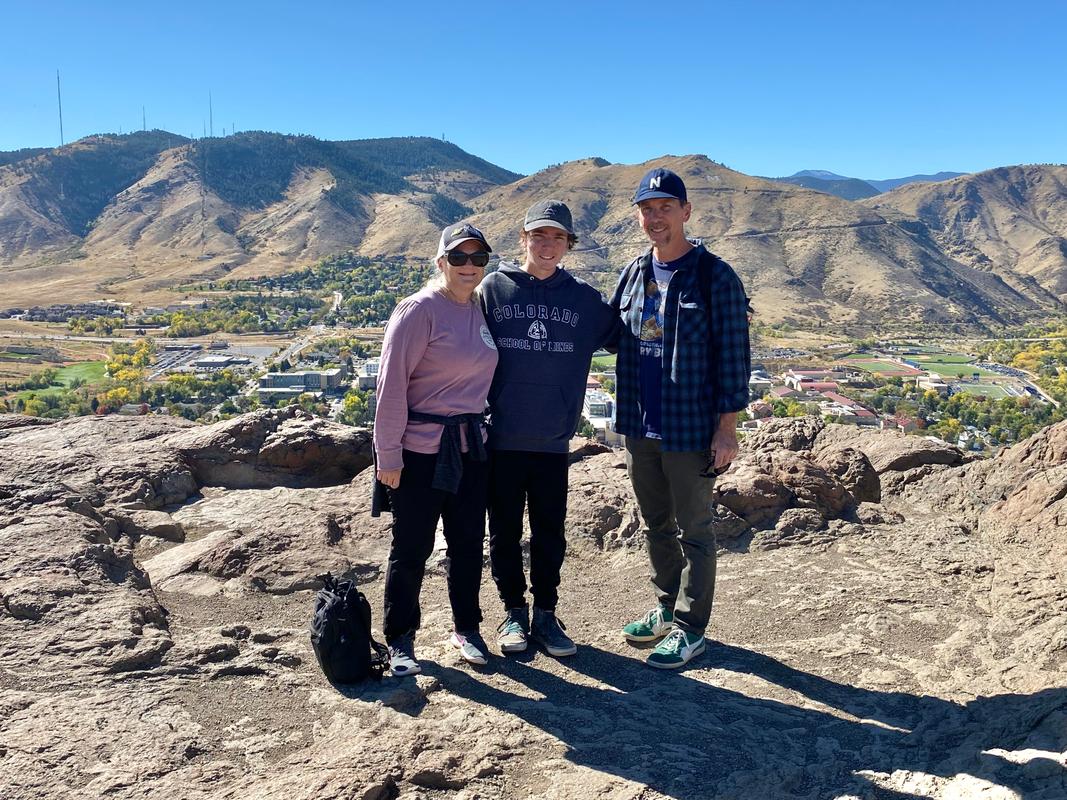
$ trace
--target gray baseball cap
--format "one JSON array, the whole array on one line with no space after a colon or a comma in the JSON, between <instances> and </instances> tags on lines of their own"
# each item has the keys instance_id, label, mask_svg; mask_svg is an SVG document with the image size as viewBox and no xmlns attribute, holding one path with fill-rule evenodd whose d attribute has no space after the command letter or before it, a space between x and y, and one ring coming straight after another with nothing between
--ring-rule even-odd
<instances>
[{"instance_id":1,"label":"gray baseball cap","mask_svg":"<svg viewBox=\"0 0 1067 800\"><path fill-rule=\"evenodd\" d=\"M536 203L530 207L526 214L523 230L528 232L537 228L546 227L553 227L563 230L570 235L574 236L572 216L570 211L566 204L558 200L550 199Z\"/></svg>"}]
</instances>

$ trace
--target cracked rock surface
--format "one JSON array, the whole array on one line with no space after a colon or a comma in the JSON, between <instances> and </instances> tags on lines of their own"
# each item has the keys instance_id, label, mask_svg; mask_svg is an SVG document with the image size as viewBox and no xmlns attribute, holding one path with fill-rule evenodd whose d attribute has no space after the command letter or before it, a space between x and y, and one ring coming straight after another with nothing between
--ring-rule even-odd
<instances>
[{"instance_id":1,"label":"cracked rock surface","mask_svg":"<svg viewBox=\"0 0 1067 800\"><path fill-rule=\"evenodd\" d=\"M580 647L576 657L556 660L537 650L470 668L447 643L451 623L439 549L427 569L417 650L425 674L352 687L331 687L318 670L306 631L314 592L324 571L356 576L379 619L390 518L370 518L369 435L288 411L263 411L202 428L163 418L99 418L51 423L0 417L0 796L7 798L363 798L543 798L666 798L1063 799L1067 785L1067 423L1046 430L993 458L976 461L940 444L803 420L777 420L746 441L739 461L719 481L719 577L708 652L679 673L652 671L617 631L653 604L640 522L620 454L584 445L572 448L567 557L558 612ZM482 595L487 640L503 612L486 569Z\"/></svg>"}]
</instances>

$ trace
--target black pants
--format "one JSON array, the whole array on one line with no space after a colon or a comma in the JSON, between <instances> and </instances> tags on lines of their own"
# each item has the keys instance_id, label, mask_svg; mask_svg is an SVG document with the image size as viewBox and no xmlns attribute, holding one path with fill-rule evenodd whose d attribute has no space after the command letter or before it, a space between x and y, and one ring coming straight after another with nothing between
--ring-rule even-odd
<instances>
[{"instance_id":1,"label":"black pants","mask_svg":"<svg viewBox=\"0 0 1067 800\"><path fill-rule=\"evenodd\" d=\"M479 592L482 572L488 464L472 460L466 453L463 457L463 475L458 491L454 494L431 488L437 456L403 450L404 466L399 487L389 492L393 518L392 541L387 568L384 595L384 635L388 642L419 629L421 618L419 599L427 560L432 552L438 519L442 520L447 547L446 571L448 590L455 629L462 631L477 630L482 619L479 603Z\"/></svg>"},{"instance_id":2,"label":"black pants","mask_svg":"<svg viewBox=\"0 0 1067 800\"><path fill-rule=\"evenodd\" d=\"M506 609L525 605L526 584L521 547L524 510L528 506L531 533L530 546L530 584L535 606L547 610L556 610L560 572L566 552L565 528L568 475L568 454L515 451L494 451L490 454L489 527L492 574Z\"/></svg>"}]
</instances>

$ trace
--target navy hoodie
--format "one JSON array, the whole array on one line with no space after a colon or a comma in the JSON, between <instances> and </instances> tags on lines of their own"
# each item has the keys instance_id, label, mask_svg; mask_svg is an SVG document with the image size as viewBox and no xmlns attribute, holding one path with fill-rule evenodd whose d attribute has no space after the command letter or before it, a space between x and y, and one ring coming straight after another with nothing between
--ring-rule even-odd
<instances>
[{"instance_id":1,"label":"navy hoodie","mask_svg":"<svg viewBox=\"0 0 1067 800\"><path fill-rule=\"evenodd\" d=\"M595 288L571 275L562 266L548 279L539 280L512 263L503 263L499 270L485 277L479 289L486 321L498 349L499 359L489 394L489 442L491 449L566 453L580 419L592 354L608 340L617 323L617 316Z\"/></svg>"}]
</instances>

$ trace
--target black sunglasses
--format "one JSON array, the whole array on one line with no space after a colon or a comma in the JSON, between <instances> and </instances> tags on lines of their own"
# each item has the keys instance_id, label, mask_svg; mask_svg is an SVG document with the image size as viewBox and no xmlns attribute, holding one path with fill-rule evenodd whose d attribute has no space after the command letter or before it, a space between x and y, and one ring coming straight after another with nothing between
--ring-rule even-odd
<instances>
[{"instance_id":1,"label":"black sunglasses","mask_svg":"<svg viewBox=\"0 0 1067 800\"><path fill-rule=\"evenodd\" d=\"M457 267L465 265L469 261L474 267L484 268L488 263L490 258L489 253L482 251L468 254L457 250L446 253L448 263L452 266Z\"/></svg>"}]
</instances>

